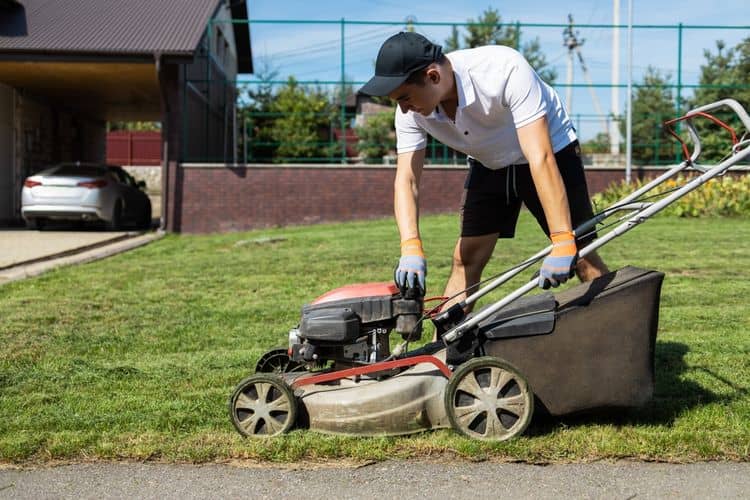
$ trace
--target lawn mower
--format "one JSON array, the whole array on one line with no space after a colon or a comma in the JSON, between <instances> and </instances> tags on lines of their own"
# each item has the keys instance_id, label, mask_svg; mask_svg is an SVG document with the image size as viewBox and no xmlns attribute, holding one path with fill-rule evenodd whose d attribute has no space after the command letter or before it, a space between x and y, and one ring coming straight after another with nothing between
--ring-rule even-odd
<instances>
[{"instance_id":1,"label":"lawn mower","mask_svg":"<svg viewBox=\"0 0 750 500\"><path fill-rule=\"evenodd\" d=\"M557 293L528 294L537 288L536 277L498 301L470 314L463 311L545 257L551 250L551 245L506 272L480 283L477 290L447 309L427 308L423 297L413 289L402 290L387 282L345 286L324 294L303 307L299 324L288 332L289 348L271 350L258 361L255 374L240 382L229 399L230 420L242 435L254 437L276 436L297 427L328 433L352 435L398 435L448 427L472 438L504 441L525 432L537 406L556 416L599 408L640 406L652 398L654 383L654 355L663 273L629 266ZM738 102L727 99L691 110L685 115L664 124L681 144L685 160L574 229L578 239L594 231L608 230L578 252L581 258L639 225L681 197L736 166L750 156L750 138L738 138L732 129L707 112L723 107L729 107L750 131L750 117ZM734 147L724 160L710 167L698 164L702 144L692 121L706 118L730 132ZM437 340L410 351L407 346L421 338L423 322L429 319L435 326ZM686 169L696 173L682 185L659 193L655 188ZM673 125L683 123L693 145L692 153ZM401 335L403 341L391 349L391 332Z\"/></svg>"}]
</instances>

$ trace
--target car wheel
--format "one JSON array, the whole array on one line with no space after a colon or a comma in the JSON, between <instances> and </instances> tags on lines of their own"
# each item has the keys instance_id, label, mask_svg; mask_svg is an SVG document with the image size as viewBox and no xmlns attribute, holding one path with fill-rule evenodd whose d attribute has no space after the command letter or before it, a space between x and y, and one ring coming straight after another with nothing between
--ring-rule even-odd
<instances>
[{"instance_id":1,"label":"car wheel","mask_svg":"<svg viewBox=\"0 0 750 500\"><path fill-rule=\"evenodd\" d=\"M107 224L107 229L111 231L119 231L122 226L122 218L123 206L121 200L117 200L114 206L111 220Z\"/></svg>"},{"instance_id":2,"label":"car wheel","mask_svg":"<svg viewBox=\"0 0 750 500\"><path fill-rule=\"evenodd\" d=\"M152 208L150 200L143 208L140 214L136 223L139 229L150 229L152 220L151 214Z\"/></svg>"},{"instance_id":3,"label":"car wheel","mask_svg":"<svg viewBox=\"0 0 750 500\"><path fill-rule=\"evenodd\" d=\"M26 225L27 229L34 230L42 230L45 224L45 223L44 219L40 218L34 218L32 219L27 219L26 221Z\"/></svg>"}]
</instances>

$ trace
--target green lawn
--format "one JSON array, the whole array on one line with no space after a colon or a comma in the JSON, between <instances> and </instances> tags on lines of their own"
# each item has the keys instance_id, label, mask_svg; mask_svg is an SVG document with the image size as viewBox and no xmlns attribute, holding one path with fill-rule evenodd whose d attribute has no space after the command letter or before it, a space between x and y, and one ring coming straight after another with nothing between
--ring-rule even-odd
<instances>
[{"instance_id":1,"label":"green lawn","mask_svg":"<svg viewBox=\"0 0 750 500\"><path fill-rule=\"evenodd\" d=\"M389 280L397 257L398 241L394 221L386 220L206 236L171 236L129 253L0 287L0 462L93 459L154 459L170 461L204 461L243 458L280 461L317 460L344 458L359 460L440 455L545 462L625 457L677 461L715 459L746 460L750 459L750 279L749 219L680 219L663 217L652 220L604 248L601 253L613 269L628 264L665 271L657 351L657 385L654 400L642 409L616 413L597 413L581 417L536 419L525 435L509 443L491 444L467 440L447 430L397 438L343 438L299 430L279 439L260 441L243 439L235 432L227 416L226 401L235 384L251 372L257 359L268 348L285 345L287 330L296 324L301 305L327 290L349 283ZM458 227L457 216L424 217L423 235L429 260L428 295L438 295L447 276ZM535 252L546 242L527 213L523 215L516 240L500 242L489 270L495 273Z\"/></svg>"}]
</instances>

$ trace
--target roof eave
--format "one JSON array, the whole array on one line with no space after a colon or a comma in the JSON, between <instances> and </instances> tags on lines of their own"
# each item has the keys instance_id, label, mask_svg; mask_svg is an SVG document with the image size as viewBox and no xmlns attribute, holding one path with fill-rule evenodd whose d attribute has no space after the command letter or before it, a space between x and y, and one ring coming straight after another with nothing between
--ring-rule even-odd
<instances>
[{"instance_id":1,"label":"roof eave","mask_svg":"<svg viewBox=\"0 0 750 500\"><path fill-rule=\"evenodd\" d=\"M194 52L165 52L156 50L152 52L73 51L65 51L51 52L47 50L6 50L0 51L0 61L47 62L51 61L64 62L154 62L156 53L160 55L166 62L187 64L194 60Z\"/></svg>"}]
</instances>

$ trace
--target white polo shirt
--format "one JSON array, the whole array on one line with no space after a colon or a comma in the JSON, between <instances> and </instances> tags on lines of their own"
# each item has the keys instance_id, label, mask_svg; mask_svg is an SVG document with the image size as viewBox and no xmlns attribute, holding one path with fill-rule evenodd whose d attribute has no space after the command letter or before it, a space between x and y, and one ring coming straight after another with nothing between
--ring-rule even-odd
<instances>
[{"instance_id":1,"label":"white polo shirt","mask_svg":"<svg viewBox=\"0 0 750 500\"><path fill-rule=\"evenodd\" d=\"M559 151L576 139L575 131L557 93L539 77L520 53L509 47L493 45L456 51L446 54L453 68L458 94L458 105L454 122L450 120L440 106L427 117L411 111L404 113L397 107L395 117L398 153L410 152L426 148L428 133L442 143L479 161L488 168L497 169L514 164L527 163L520 147L516 130L546 115L553 151Z\"/></svg>"}]
</instances>

